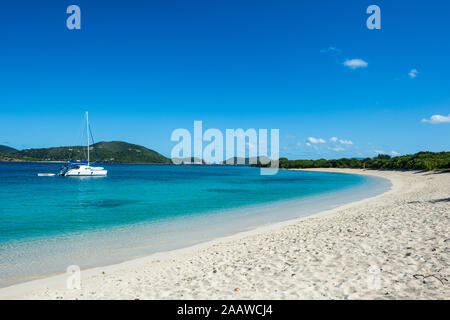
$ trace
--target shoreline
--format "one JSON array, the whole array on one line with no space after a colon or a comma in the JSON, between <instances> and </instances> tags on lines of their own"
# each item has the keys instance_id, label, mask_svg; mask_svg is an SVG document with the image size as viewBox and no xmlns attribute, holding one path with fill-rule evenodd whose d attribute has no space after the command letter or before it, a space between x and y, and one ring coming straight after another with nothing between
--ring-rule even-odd
<instances>
[{"instance_id":1,"label":"shoreline","mask_svg":"<svg viewBox=\"0 0 450 320\"><path fill-rule=\"evenodd\" d=\"M65 298L69 299L98 298L122 298L129 299L128 294L123 296L116 296L106 288L101 293L87 296L83 294L88 289L84 289L85 283L89 287L101 278L111 275L115 280L109 279L110 284L116 281L121 282L120 275L130 273L134 270L148 269L153 276L162 272L161 265L168 265L180 263L190 259L201 259L202 251L210 251L217 247L235 246L246 238L251 244L251 238L269 236L279 233L284 229L297 226L305 222L311 224L331 217L336 218L338 212L360 207L383 197L385 198L399 193L408 185L401 176L405 175L420 174L420 173L364 170L356 169L309 169L303 171L320 171L346 173L383 177L391 180L392 186L390 190L379 195L348 203L329 210L322 211L313 215L259 226L253 229L241 232L228 236L218 238L192 246L179 249L151 254L147 256L104 267L99 267L88 269L82 271L82 290L69 291L65 289L67 275L64 274L14 285L0 289L0 298L5 299L42 298L46 299ZM232 291L228 295L215 297L223 298L238 298L249 299ZM178 298L173 296L166 296L161 293L148 298ZM203 292L207 298L215 298L207 292ZM192 296L187 295L187 298L197 298L196 295ZM215 265L213 258L209 263ZM183 299L183 294L177 297ZM445 174L447 179L449 174Z\"/></svg>"}]
</instances>

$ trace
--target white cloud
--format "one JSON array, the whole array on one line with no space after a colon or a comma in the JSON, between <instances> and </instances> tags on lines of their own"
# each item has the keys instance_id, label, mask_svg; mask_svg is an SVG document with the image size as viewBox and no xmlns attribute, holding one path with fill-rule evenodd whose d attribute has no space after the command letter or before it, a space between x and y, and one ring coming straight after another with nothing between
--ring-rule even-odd
<instances>
[{"instance_id":1,"label":"white cloud","mask_svg":"<svg viewBox=\"0 0 450 320\"><path fill-rule=\"evenodd\" d=\"M341 139L336 138L338 137L333 137L329 139L329 141L334 142L338 142L339 140L339 143L348 145L352 145L354 144L353 141L349 140Z\"/></svg>"},{"instance_id":2,"label":"white cloud","mask_svg":"<svg viewBox=\"0 0 450 320\"><path fill-rule=\"evenodd\" d=\"M386 154L386 152L382 150L375 150L373 151L377 154Z\"/></svg>"},{"instance_id":3,"label":"white cloud","mask_svg":"<svg viewBox=\"0 0 450 320\"><path fill-rule=\"evenodd\" d=\"M409 73L408 74L410 78L414 78L417 77L418 71L417 69L411 69Z\"/></svg>"},{"instance_id":4,"label":"white cloud","mask_svg":"<svg viewBox=\"0 0 450 320\"><path fill-rule=\"evenodd\" d=\"M347 59L343 64L348 67L352 69L362 68L363 67L367 67L368 65L369 64L365 61L361 59Z\"/></svg>"},{"instance_id":5,"label":"white cloud","mask_svg":"<svg viewBox=\"0 0 450 320\"><path fill-rule=\"evenodd\" d=\"M389 152L392 153L390 154L394 156L398 156L401 154L397 152L393 150L394 151Z\"/></svg>"},{"instance_id":6,"label":"white cloud","mask_svg":"<svg viewBox=\"0 0 450 320\"><path fill-rule=\"evenodd\" d=\"M313 144L320 143L326 143L324 142L326 141L321 138L319 138L309 137L308 140L310 143L315 143Z\"/></svg>"},{"instance_id":7,"label":"white cloud","mask_svg":"<svg viewBox=\"0 0 450 320\"><path fill-rule=\"evenodd\" d=\"M311 144L308 142L305 144L309 147L311 147Z\"/></svg>"},{"instance_id":8,"label":"white cloud","mask_svg":"<svg viewBox=\"0 0 450 320\"><path fill-rule=\"evenodd\" d=\"M342 144L353 145L353 142L350 140L345 140L341 139L338 141Z\"/></svg>"},{"instance_id":9,"label":"white cloud","mask_svg":"<svg viewBox=\"0 0 450 320\"><path fill-rule=\"evenodd\" d=\"M422 122L427 123L435 124L444 123L450 123L450 113L448 116L438 115L433 115L429 118L431 119L422 119Z\"/></svg>"}]
</instances>

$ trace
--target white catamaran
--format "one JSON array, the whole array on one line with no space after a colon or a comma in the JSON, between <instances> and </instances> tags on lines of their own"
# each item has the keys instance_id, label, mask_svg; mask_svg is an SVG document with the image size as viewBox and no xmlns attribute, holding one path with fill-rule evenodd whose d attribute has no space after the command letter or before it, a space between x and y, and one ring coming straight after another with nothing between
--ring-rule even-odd
<instances>
[{"instance_id":1,"label":"white catamaran","mask_svg":"<svg viewBox=\"0 0 450 320\"><path fill-rule=\"evenodd\" d=\"M89 150L90 146L89 131L89 127L88 112L86 112L87 141L87 161L69 161L69 164L63 167L59 173L59 176L106 176L108 171L102 167L95 167L90 165Z\"/></svg>"}]
</instances>

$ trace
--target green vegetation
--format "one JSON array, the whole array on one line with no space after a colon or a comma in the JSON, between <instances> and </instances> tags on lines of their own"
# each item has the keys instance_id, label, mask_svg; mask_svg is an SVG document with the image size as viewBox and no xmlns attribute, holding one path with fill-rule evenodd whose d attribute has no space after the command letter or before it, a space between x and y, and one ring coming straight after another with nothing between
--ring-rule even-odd
<instances>
[{"instance_id":1,"label":"green vegetation","mask_svg":"<svg viewBox=\"0 0 450 320\"><path fill-rule=\"evenodd\" d=\"M386 155L379 155L373 158L358 159L354 158L345 158L329 160L324 159L312 160L289 160L286 158L280 158L279 168L360 168L379 169L402 170L425 170L427 171L443 169L450 169L450 152L420 152L415 154L393 157Z\"/></svg>"},{"instance_id":2,"label":"green vegetation","mask_svg":"<svg viewBox=\"0 0 450 320\"><path fill-rule=\"evenodd\" d=\"M29 157L25 156L21 156L16 154L10 153L0 153L0 161L38 161L39 159Z\"/></svg>"},{"instance_id":3,"label":"green vegetation","mask_svg":"<svg viewBox=\"0 0 450 320\"><path fill-rule=\"evenodd\" d=\"M118 163L171 163L171 160L156 152L141 146L119 141L101 142L95 144L90 147L90 155L91 161L109 162ZM87 160L87 152L86 147L80 146L69 146L65 147L60 147L33 149L26 149L20 151L16 150L7 154L4 153L0 154L0 160L7 161L12 161L16 160L23 161L54 161L83 160Z\"/></svg>"},{"instance_id":4,"label":"green vegetation","mask_svg":"<svg viewBox=\"0 0 450 320\"><path fill-rule=\"evenodd\" d=\"M0 153L5 154L16 152L19 150L12 148L8 146L2 145L0 145Z\"/></svg>"}]
</instances>

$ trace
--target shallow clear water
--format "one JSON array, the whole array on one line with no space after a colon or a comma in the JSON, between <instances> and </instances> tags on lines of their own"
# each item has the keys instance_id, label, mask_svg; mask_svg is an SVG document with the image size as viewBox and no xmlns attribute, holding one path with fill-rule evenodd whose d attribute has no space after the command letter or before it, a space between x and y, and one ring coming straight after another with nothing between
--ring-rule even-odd
<instances>
[{"instance_id":1,"label":"shallow clear water","mask_svg":"<svg viewBox=\"0 0 450 320\"><path fill-rule=\"evenodd\" d=\"M244 230L257 225L304 216L355 199L355 190L359 190L360 197L378 193L389 186L379 180L356 175L310 172L279 171L275 176L261 176L258 169L246 167L210 166L130 165L102 165L109 170L107 177L36 177L39 172L57 172L61 164L31 163L0 163L0 286L27 280L50 273L63 272L68 265L77 264L83 267L112 263L149 253L186 246L220 236Z\"/></svg>"}]
</instances>

